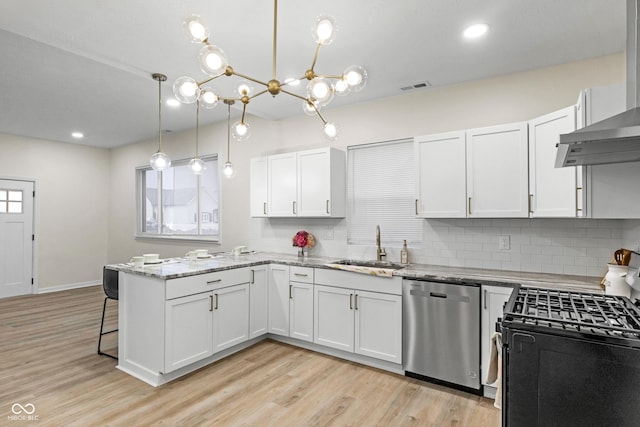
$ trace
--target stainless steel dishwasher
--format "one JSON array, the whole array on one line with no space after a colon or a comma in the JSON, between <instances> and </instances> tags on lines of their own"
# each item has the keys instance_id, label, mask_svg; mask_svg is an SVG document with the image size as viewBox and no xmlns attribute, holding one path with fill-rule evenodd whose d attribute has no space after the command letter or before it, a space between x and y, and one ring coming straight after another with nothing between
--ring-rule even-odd
<instances>
[{"instance_id":1,"label":"stainless steel dishwasher","mask_svg":"<svg viewBox=\"0 0 640 427\"><path fill-rule=\"evenodd\" d=\"M406 376L453 385L464 390L476 393L481 393L480 370L480 286L472 283L460 284L414 280L403 280L403 363Z\"/></svg>"}]
</instances>

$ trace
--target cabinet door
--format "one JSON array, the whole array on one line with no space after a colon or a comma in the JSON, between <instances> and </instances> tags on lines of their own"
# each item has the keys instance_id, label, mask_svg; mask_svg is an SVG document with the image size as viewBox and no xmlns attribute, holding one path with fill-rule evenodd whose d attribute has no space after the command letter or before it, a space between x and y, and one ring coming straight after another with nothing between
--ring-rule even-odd
<instances>
[{"instance_id":1,"label":"cabinet door","mask_svg":"<svg viewBox=\"0 0 640 427\"><path fill-rule=\"evenodd\" d=\"M443 218L466 217L466 178L465 131L430 135L415 138L415 158L418 163L416 169L418 174L416 196L416 215L425 218Z\"/></svg>"},{"instance_id":2,"label":"cabinet door","mask_svg":"<svg viewBox=\"0 0 640 427\"><path fill-rule=\"evenodd\" d=\"M482 374L481 379L482 383L486 385L486 376L488 372L488 368L490 351L490 339L495 330L495 325L498 318L502 317L504 305L511 295L513 288L509 287L487 286L482 286L482 300L481 321L482 329L481 333L482 347Z\"/></svg>"},{"instance_id":3,"label":"cabinet door","mask_svg":"<svg viewBox=\"0 0 640 427\"><path fill-rule=\"evenodd\" d=\"M289 336L289 267L284 265L279 265L271 264L268 287L268 332L279 335Z\"/></svg>"},{"instance_id":4,"label":"cabinet door","mask_svg":"<svg viewBox=\"0 0 640 427\"><path fill-rule=\"evenodd\" d=\"M264 265L251 268L251 279L249 288L249 302L250 300L249 319L250 324L249 331L249 338L253 338L267 333L268 321L268 266Z\"/></svg>"},{"instance_id":5,"label":"cabinet door","mask_svg":"<svg viewBox=\"0 0 640 427\"><path fill-rule=\"evenodd\" d=\"M290 314L290 337L306 341L313 342L313 314L314 306L313 302L314 294L314 288L312 284L296 282L290 282L290 286L291 298L289 302Z\"/></svg>"},{"instance_id":6,"label":"cabinet door","mask_svg":"<svg viewBox=\"0 0 640 427\"><path fill-rule=\"evenodd\" d=\"M556 146L559 140L559 135L571 132L576 129L576 114L575 105L529 121L529 162L530 184L529 206L531 217L576 217L580 208L578 204L579 190L576 183L576 168L572 167L555 168Z\"/></svg>"},{"instance_id":7,"label":"cabinet door","mask_svg":"<svg viewBox=\"0 0 640 427\"><path fill-rule=\"evenodd\" d=\"M268 188L267 159L265 156L260 158L252 158L250 162L250 217L267 217Z\"/></svg>"},{"instance_id":8,"label":"cabinet door","mask_svg":"<svg viewBox=\"0 0 640 427\"><path fill-rule=\"evenodd\" d=\"M354 351L354 311L353 307L354 291L346 289L315 285L314 290L314 343L350 352Z\"/></svg>"},{"instance_id":9,"label":"cabinet door","mask_svg":"<svg viewBox=\"0 0 640 427\"><path fill-rule=\"evenodd\" d=\"M402 296L379 293L357 291L354 297L355 327L355 352L360 354L377 358L400 364L402 363Z\"/></svg>"},{"instance_id":10,"label":"cabinet door","mask_svg":"<svg viewBox=\"0 0 640 427\"><path fill-rule=\"evenodd\" d=\"M165 306L165 374L207 357L213 355L212 310L213 296L212 292L207 292L166 301Z\"/></svg>"},{"instance_id":11,"label":"cabinet door","mask_svg":"<svg viewBox=\"0 0 640 427\"><path fill-rule=\"evenodd\" d=\"M467 212L469 217L528 217L528 165L527 122L495 126L467 131Z\"/></svg>"},{"instance_id":12,"label":"cabinet door","mask_svg":"<svg viewBox=\"0 0 640 427\"><path fill-rule=\"evenodd\" d=\"M330 216L331 202L331 172L330 151L327 147L323 149L309 150L298 152L298 164L297 215L302 216L317 217Z\"/></svg>"},{"instance_id":13,"label":"cabinet door","mask_svg":"<svg viewBox=\"0 0 640 427\"><path fill-rule=\"evenodd\" d=\"M291 217L297 215L297 157L295 152L283 154L268 156L268 198L267 211L269 216L282 217Z\"/></svg>"},{"instance_id":14,"label":"cabinet door","mask_svg":"<svg viewBox=\"0 0 640 427\"><path fill-rule=\"evenodd\" d=\"M213 301L214 305L213 314L213 329L214 353L248 340L249 330L249 283L242 284L220 289L213 292Z\"/></svg>"}]
</instances>

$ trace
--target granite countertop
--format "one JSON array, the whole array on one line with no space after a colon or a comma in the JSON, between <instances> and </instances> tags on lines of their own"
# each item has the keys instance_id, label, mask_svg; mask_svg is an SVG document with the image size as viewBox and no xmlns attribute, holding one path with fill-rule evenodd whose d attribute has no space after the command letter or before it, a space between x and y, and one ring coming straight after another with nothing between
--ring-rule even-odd
<instances>
[{"instance_id":1,"label":"granite countertop","mask_svg":"<svg viewBox=\"0 0 640 427\"><path fill-rule=\"evenodd\" d=\"M444 280L454 282L471 282L484 285L503 286L518 284L523 286L562 289L587 292L602 293L599 277L592 277L482 269L418 264L409 264L404 268L393 271L393 276L399 276L409 279ZM107 265L110 269L157 278L165 280L238 268L274 263L316 268L336 268L327 265L333 264L340 259L325 257L310 257L300 258L296 255L277 253L256 252L247 254L235 255L228 253L214 255L210 258L191 261L184 258L170 258L159 264L152 264L141 267L133 267L131 263L126 263Z\"/></svg>"}]
</instances>

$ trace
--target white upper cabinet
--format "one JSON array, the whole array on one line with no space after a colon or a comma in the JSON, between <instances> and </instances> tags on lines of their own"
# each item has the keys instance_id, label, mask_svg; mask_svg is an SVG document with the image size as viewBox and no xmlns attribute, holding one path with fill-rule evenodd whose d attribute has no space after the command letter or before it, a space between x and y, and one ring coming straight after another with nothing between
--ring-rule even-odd
<instances>
[{"instance_id":1,"label":"white upper cabinet","mask_svg":"<svg viewBox=\"0 0 640 427\"><path fill-rule=\"evenodd\" d=\"M297 200L297 154L295 152L268 156L268 197L267 208L268 216L275 217L288 217L297 216L296 204Z\"/></svg>"},{"instance_id":2,"label":"white upper cabinet","mask_svg":"<svg viewBox=\"0 0 640 427\"><path fill-rule=\"evenodd\" d=\"M252 158L250 162L250 215L253 217L267 217L268 187L267 162L267 157L261 157L259 158Z\"/></svg>"},{"instance_id":3,"label":"white upper cabinet","mask_svg":"<svg viewBox=\"0 0 640 427\"><path fill-rule=\"evenodd\" d=\"M542 116L529 121L529 167L530 181L529 208L531 217L572 217L581 216L582 210L582 187L577 185L577 172L575 167L555 168L556 146L559 140L559 135L571 132L576 129L576 110L574 105Z\"/></svg>"},{"instance_id":4,"label":"white upper cabinet","mask_svg":"<svg viewBox=\"0 0 640 427\"><path fill-rule=\"evenodd\" d=\"M464 131L421 136L414 138L417 177L416 200L416 215L425 218L447 218L466 217L466 135Z\"/></svg>"},{"instance_id":5,"label":"white upper cabinet","mask_svg":"<svg viewBox=\"0 0 640 427\"><path fill-rule=\"evenodd\" d=\"M467 159L467 217L528 217L528 139L526 122L515 123L468 130L466 135L467 143L466 149Z\"/></svg>"},{"instance_id":6,"label":"white upper cabinet","mask_svg":"<svg viewBox=\"0 0 640 427\"><path fill-rule=\"evenodd\" d=\"M266 157L266 178L267 196L266 205L261 197L261 182L265 182L264 175L256 158L252 160L251 189L251 217L344 217L346 213L346 160L344 152L333 148L323 148L273 155Z\"/></svg>"}]
</instances>

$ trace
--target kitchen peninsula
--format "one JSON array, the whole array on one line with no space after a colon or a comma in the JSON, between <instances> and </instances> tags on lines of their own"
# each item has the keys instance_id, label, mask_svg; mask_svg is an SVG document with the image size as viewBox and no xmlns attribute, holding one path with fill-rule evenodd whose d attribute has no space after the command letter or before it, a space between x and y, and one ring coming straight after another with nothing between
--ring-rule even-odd
<instances>
[{"instance_id":1,"label":"kitchen peninsula","mask_svg":"<svg viewBox=\"0 0 640 427\"><path fill-rule=\"evenodd\" d=\"M130 264L116 264L105 267L119 271L119 369L154 386L163 384L248 347L266 338L273 339L404 375L402 363L402 278L453 281L471 280L482 286L509 286L562 287L600 293L598 278L471 269L413 264L390 272L371 269L367 273L348 271L350 267L336 265L336 258L299 258L294 255L267 253L239 255L224 254L198 260L170 259L158 264L135 268ZM333 301L344 301L348 325L334 320Z\"/></svg>"}]
</instances>

